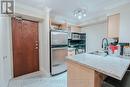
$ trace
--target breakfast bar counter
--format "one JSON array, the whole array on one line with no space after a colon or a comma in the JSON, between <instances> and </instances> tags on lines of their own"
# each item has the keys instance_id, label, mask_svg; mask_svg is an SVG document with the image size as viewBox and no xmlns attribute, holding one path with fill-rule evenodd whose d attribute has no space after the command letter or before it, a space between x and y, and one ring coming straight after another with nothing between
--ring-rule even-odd
<instances>
[{"instance_id":1,"label":"breakfast bar counter","mask_svg":"<svg viewBox=\"0 0 130 87\"><path fill-rule=\"evenodd\" d=\"M67 75L68 81L68 86L66 87L101 87L102 83L106 76L109 76L119 80L123 80L122 79L126 72L130 64L130 60L117 57L107 56L102 56L90 54L84 53L85 54L80 54L73 56L71 56L67 57L67 63L66 61L68 69Z\"/></svg>"}]
</instances>

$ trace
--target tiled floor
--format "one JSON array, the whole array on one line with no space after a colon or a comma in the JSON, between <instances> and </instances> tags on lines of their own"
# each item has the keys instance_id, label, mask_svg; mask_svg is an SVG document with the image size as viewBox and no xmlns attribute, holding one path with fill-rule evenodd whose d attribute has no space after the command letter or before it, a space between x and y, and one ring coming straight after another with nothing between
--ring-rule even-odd
<instances>
[{"instance_id":1,"label":"tiled floor","mask_svg":"<svg viewBox=\"0 0 130 87\"><path fill-rule=\"evenodd\" d=\"M64 73L53 77L49 77L39 74L32 76L22 78L24 77L22 77L14 79L10 81L9 87L67 87L67 75L68 74Z\"/></svg>"}]
</instances>

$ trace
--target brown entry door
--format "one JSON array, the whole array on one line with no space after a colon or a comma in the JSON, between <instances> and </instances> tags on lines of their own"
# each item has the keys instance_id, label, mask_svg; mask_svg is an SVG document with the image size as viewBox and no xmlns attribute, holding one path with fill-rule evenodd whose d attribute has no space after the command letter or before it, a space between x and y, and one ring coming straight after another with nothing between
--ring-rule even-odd
<instances>
[{"instance_id":1,"label":"brown entry door","mask_svg":"<svg viewBox=\"0 0 130 87\"><path fill-rule=\"evenodd\" d=\"M13 41L13 63L14 73L14 77L20 76L26 74L31 73L37 71L39 71L39 48L38 31L38 22L35 22L27 20L18 20L14 18L12 18L12 31L13 39L12 37Z\"/></svg>"}]
</instances>

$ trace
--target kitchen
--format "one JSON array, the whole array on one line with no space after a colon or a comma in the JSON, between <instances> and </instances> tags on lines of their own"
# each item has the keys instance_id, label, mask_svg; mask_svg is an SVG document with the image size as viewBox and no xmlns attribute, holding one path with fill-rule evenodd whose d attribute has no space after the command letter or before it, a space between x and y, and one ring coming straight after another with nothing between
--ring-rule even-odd
<instances>
[{"instance_id":1,"label":"kitchen","mask_svg":"<svg viewBox=\"0 0 130 87\"><path fill-rule=\"evenodd\" d=\"M50 47L51 53L50 51L51 57L51 61L50 59L51 65L51 70L50 68L51 74L52 76L53 74L53 76L61 73L66 71L67 69L65 63L64 65L66 56L73 56L79 54L85 53L86 51L86 34L84 33L77 33L75 32L67 34L69 33L62 30L54 30L54 27L53 30L50 31L50 38L51 36L50 43L51 43L50 45L51 49ZM68 36L69 34L70 36L70 37Z\"/></svg>"},{"instance_id":2,"label":"kitchen","mask_svg":"<svg viewBox=\"0 0 130 87\"><path fill-rule=\"evenodd\" d=\"M128 31L129 33L130 24L129 26L130 18L130 4L129 0L112 0L108 1L106 0L92 1L88 0L84 1L77 1L71 0L67 2L63 0L58 0L54 2L49 0L43 0L33 1L35 0L29 1L18 0L13 2L15 3L13 15L1 14L0 20L1 26L0 33L1 37L0 46L0 58L1 56L0 65L0 87L38 87L36 86L43 87L43 86L50 87L103 87L118 87L117 84L120 84L121 87L129 87L129 70L128 68L130 64L130 48L129 44L130 40ZM75 2L74 6L71 4ZM100 2L102 4L100 7ZM68 7L65 6L68 5Z\"/></svg>"}]
</instances>

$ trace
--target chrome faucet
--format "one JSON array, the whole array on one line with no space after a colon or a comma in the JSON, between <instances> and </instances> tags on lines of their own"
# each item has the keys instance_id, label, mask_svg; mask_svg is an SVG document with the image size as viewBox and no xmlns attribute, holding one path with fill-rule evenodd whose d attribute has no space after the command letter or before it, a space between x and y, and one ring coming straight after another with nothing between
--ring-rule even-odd
<instances>
[{"instance_id":1,"label":"chrome faucet","mask_svg":"<svg viewBox=\"0 0 130 87\"><path fill-rule=\"evenodd\" d=\"M109 52L108 54L108 48L109 44L108 43L108 39L107 38L103 38L102 41L102 47L104 51L108 56Z\"/></svg>"}]
</instances>

